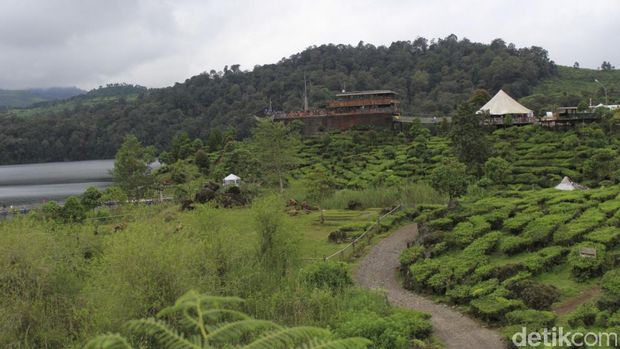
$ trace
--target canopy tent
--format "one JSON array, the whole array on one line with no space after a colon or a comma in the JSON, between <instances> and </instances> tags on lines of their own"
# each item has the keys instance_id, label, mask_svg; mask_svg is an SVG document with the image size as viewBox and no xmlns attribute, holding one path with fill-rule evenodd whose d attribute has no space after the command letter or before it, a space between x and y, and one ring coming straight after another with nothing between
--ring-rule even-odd
<instances>
[{"instance_id":1,"label":"canopy tent","mask_svg":"<svg viewBox=\"0 0 620 349\"><path fill-rule=\"evenodd\" d=\"M581 190L588 189L588 188L572 181L569 177L565 176L560 183L556 186L555 185L555 189L566 191Z\"/></svg>"},{"instance_id":2,"label":"canopy tent","mask_svg":"<svg viewBox=\"0 0 620 349\"><path fill-rule=\"evenodd\" d=\"M502 90L499 90L496 95L483 106L479 110L477 113L487 112L491 115L498 116L502 115L515 114L533 116L533 111L525 107L519 103Z\"/></svg>"},{"instance_id":3,"label":"canopy tent","mask_svg":"<svg viewBox=\"0 0 620 349\"><path fill-rule=\"evenodd\" d=\"M223 179L223 184L224 186L231 185L239 185L240 183L241 178L231 173Z\"/></svg>"}]
</instances>

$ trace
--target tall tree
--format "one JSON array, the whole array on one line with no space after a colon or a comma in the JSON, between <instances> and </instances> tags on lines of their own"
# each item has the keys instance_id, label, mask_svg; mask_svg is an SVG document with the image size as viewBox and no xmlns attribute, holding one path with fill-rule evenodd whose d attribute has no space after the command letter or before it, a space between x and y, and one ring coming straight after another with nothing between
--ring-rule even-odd
<instances>
[{"instance_id":1,"label":"tall tree","mask_svg":"<svg viewBox=\"0 0 620 349\"><path fill-rule=\"evenodd\" d=\"M143 147L138 139L133 135L127 135L116 155L114 165L113 174L115 181L124 192L131 198L138 199L142 198L153 185L154 179L151 173L150 165L155 159L155 149L152 147Z\"/></svg>"},{"instance_id":2,"label":"tall tree","mask_svg":"<svg viewBox=\"0 0 620 349\"><path fill-rule=\"evenodd\" d=\"M488 157L489 151L489 141L487 137L488 133L484 124L484 114L476 114L477 109L473 103L467 102L459 106L457 115L452 118L452 122L450 136L455 151L460 161L468 165L471 171L474 171L477 175L481 174L482 166Z\"/></svg>"},{"instance_id":3,"label":"tall tree","mask_svg":"<svg viewBox=\"0 0 620 349\"><path fill-rule=\"evenodd\" d=\"M287 126L284 123L276 122L267 119L260 121L254 130L252 142L256 156L259 160L263 175L267 178L275 178L279 185L280 191L284 191L284 184L286 173L293 168L298 162L297 147L299 143L299 134L295 133Z\"/></svg>"}]
</instances>

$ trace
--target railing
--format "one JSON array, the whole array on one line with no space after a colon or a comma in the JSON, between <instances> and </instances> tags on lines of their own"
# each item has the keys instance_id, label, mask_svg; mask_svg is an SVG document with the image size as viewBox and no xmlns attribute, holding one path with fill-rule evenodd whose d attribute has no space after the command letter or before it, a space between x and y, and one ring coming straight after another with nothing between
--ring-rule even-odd
<instances>
[{"instance_id":1,"label":"railing","mask_svg":"<svg viewBox=\"0 0 620 349\"><path fill-rule=\"evenodd\" d=\"M338 100L332 100L328 101L328 105L330 108L343 107L369 106L382 105L389 105L398 104L399 100L395 98L391 97L383 97L379 98L366 98L360 99Z\"/></svg>"},{"instance_id":2,"label":"railing","mask_svg":"<svg viewBox=\"0 0 620 349\"><path fill-rule=\"evenodd\" d=\"M391 210L380 217L358 237L341 249L330 255L323 258L324 261L326 261L337 258L342 261L354 255L356 251L364 243L367 245L370 241L373 235L381 229L380 224L382 219L392 214L401 208L403 206L400 204Z\"/></svg>"}]
</instances>

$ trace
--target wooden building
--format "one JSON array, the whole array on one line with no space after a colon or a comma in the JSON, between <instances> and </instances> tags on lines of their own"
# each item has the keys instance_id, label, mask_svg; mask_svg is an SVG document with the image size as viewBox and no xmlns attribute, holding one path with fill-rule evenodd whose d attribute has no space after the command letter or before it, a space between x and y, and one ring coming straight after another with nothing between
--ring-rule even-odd
<instances>
[{"instance_id":1,"label":"wooden building","mask_svg":"<svg viewBox=\"0 0 620 349\"><path fill-rule=\"evenodd\" d=\"M304 133L309 134L319 131L336 129L345 130L357 126L368 126L384 128L391 128L394 121L394 117L399 115L399 105L400 101L396 92L389 90L373 90L369 91L344 92L337 94L333 100L329 100L325 108L317 110L285 113L278 113L274 115L274 120L286 122L291 122L295 120L301 120L304 124Z\"/></svg>"}]
</instances>

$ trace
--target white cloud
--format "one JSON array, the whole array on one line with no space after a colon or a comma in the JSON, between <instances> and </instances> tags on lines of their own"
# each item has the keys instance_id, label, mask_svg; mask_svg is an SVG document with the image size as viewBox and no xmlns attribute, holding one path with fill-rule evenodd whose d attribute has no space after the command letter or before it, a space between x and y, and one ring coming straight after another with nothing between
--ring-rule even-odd
<instances>
[{"instance_id":1,"label":"white cloud","mask_svg":"<svg viewBox=\"0 0 620 349\"><path fill-rule=\"evenodd\" d=\"M587 2L572 0L538 1L532 0L416 1L376 0L253 1L149 0L4 0L0 5L0 88L70 85L88 88L111 82L132 82L154 87L166 86L204 71L221 70L224 65L241 64L243 69L250 69L257 64L274 63L309 46L330 43L358 44L359 40L381 46L397 40L412 40L419 36L430 38L447 36L452 33L476 41L489 42L498 36L519 46L541 46L548 50L552 59L561 64L571 65L575 60L588 67L597 67L605 59L620 66L620 51L615 47L616 33L620 32L620 24L617 20L618 6L617 0L602 0Z\"/></svg>"}]
</instances>

